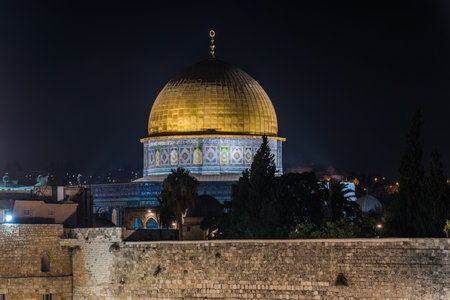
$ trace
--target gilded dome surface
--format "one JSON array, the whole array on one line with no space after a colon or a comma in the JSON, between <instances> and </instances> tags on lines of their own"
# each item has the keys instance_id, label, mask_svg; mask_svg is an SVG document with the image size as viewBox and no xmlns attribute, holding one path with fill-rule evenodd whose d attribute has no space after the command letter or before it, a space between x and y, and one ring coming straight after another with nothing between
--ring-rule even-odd
<instances>
[{"instance_id":1,"label":"gilded dome surface","mask_svg":"<svg viewBox=\"0 0 450 300\"><path fill-rule=\"evenodd\" d=\"M157 97L150 112L148 127L149 136L187 135L196 134L229 134L258 135L276 136L278 129L276 113L268 96L256 80L240 69L223 61L212 58L200 62L189 67L167 83Z\"/></svg>"}]
</instances>

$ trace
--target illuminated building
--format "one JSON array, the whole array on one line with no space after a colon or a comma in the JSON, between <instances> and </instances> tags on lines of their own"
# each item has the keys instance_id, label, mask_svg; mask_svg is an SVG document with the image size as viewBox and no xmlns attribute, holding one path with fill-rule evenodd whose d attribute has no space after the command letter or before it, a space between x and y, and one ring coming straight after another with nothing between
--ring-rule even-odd
<instances>
[{"instance_id":1,"label":"illuminated building","mask_svg":"<svg viewBox=\"0 0 450 300\"><path fill-rule=\"evenodd\" d=\"M245 169L250 167L255 151L260 147L262 135L266 135L275 158L278 173L282 172L281 156L282 138L277 137L278 125L274 108L267 94L255 80L239 68L212 57L187 68L167 83L156 99L151 110L148 125L148 137L141 140L144 146L144 176L141 180L160 181L174 168L181 167L189 171L201 181L235 181Z\"/></svg>"},{"instance_id":2,"label":"illuminated building","mask_svg":"<svg viewBox=\"0 0 450 300\"><path fill-rule=\"evenodd\" d=\"M270 147L275 160L277 174L282 174L282 143L285 138L277 137L278 125L275 110L268 96L256 80L239 68L216 58L214 54L214 40L211 40L211 57L187 68L168 82L156 98L150 113L148 125L148 137L141 139L143 146L143 177L130 184L104 185L93 185L96 212L111 216L118 216L113 222L120 225L123 208L131 206L146 207L158 205L156 199L161 190L161 183L172 170L180 167L187 170L200 181L199 194L205 193L214 197L221 202L231 200L231 184L237 181L243 171L250 168L253 157L261 144L263 135L267 136ZM214 31L209 34L214 38ZM123 220L125 224L131 220Z\"/></svg>"},{"instance_id":3,"label":"illuminated building","mask_svg":"<svg viewBox=\"0 0 450 300\"><path fill-rule=\"evenodd\" d=\"M22 186L13 180L9 180L9 176L5 175L0 186L0 224L5 223L30 224L47 224L58 223L68 227L88 227L92 226L92 219L93 197L92 192L88 189L78 186L50 186L46 185L46 181L42 180L33 186Z\"/></svg>"}]
</instances>

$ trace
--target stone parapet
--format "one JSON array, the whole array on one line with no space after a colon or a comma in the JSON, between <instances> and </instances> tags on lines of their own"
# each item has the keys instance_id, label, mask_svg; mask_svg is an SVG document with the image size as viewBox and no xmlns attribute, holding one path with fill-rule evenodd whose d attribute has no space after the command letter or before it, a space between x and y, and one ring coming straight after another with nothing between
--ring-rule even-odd
<instances>
[{"instance_id":1,"label":"stone parapet","mask_svg":"<svg viewBox=\"0 0 450 300\"><path fill-rule=\"evenodd\" d=\"M76 260L80 272L73 277L81 277L74 286L74 299L127 299L202 299L206 298L231 299L259 298L264 299L450 299L450 239L326 239L322 240L243 240L175 242L171 241L151 242L106 242L102 239L97 247L92 239L88 245L82 247Z\"/></svg>"}]
</instances>

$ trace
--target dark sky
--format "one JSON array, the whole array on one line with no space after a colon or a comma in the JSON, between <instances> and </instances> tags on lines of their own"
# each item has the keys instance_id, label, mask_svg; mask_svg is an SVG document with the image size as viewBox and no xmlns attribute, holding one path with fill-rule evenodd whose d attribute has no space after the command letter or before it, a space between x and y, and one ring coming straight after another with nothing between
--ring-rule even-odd
<instances>
[{"instance_id":1,"label":"dark sky","mask_svg":"<svg viewBox=\"0 0 450 300\"><path fill-rule=\"evenodd\" d=\"M432 147L438 147L448 171L450 165L450 2L444 0L392 1L272 1L222 1L193 2L159 1L82 2L78 1L0 1L0 167L18 160L24 168L45 168L51 162L72 161L75 165L88 170L110 167L127 167L140 168L142 164L142 146L138 140L146 135L148 116L154 99L167 81L186 66L208 57L209 29L216 29L216 56L240 67L256 79L271 97L279 119L279 135L287 138L284 148L284 167L299 167L314 163L334 166L345 171L374 172L395 176L411 117L420 103L423 107L425 123L422 142L427 157Z\"/></svg>"}]
</instances>

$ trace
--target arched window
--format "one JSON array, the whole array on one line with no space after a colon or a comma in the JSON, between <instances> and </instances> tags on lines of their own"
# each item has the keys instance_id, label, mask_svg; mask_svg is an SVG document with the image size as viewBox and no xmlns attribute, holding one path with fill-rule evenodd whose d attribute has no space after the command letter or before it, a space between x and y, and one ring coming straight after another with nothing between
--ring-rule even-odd
<instances>
[{"instance_id":1,"label":"arched window","mask_svg":"<svg viewBox=\"0 0 450 300\"><path fill-rule=\"evenodd\" d=\"M117 209L113 209L112 211L112 215L111 220L112 218L112 223L117 226L118 224L118 218Z\"/></svg>"},{"instance_id":2,"label":"arched window","mask_svg":"<svg viewBox=\"0 0 450 300\"><path fill-rule=\"evenodd\" d=\"M50 272L50 258L47 254L43 254L41 258L41 272Z\"/></svg>"},{"instance_id":3,"label":"arched window","mask_svg":"<svg viewBox=\"0 0 450 300\"><path fill-rule=\"evenodd\" d=\"M158 225L156 220L152 218L150 218L147 223L146 226L147 229L158 229Z\"/></svg>"},{"instance_id":4,"label":"arched window","mask_svg":"<svg viewBox=\"0 0 450 300\"><path fill-rule=\"evenodd\" d=\"M108 219L108 209L104 207L100 208L97 212L98 216L105 219Z\"/></svg>"},{"instance_id":5,"label":"arched window","mask_svg":"<svg viewBox=\"0 0 450 300\"><path fill-rule=\"evenodd\" d=\"M132 228L133 229L143 229L143 225L140 219L136 218L133 223Z\"/></svg>"}]
</instances>

